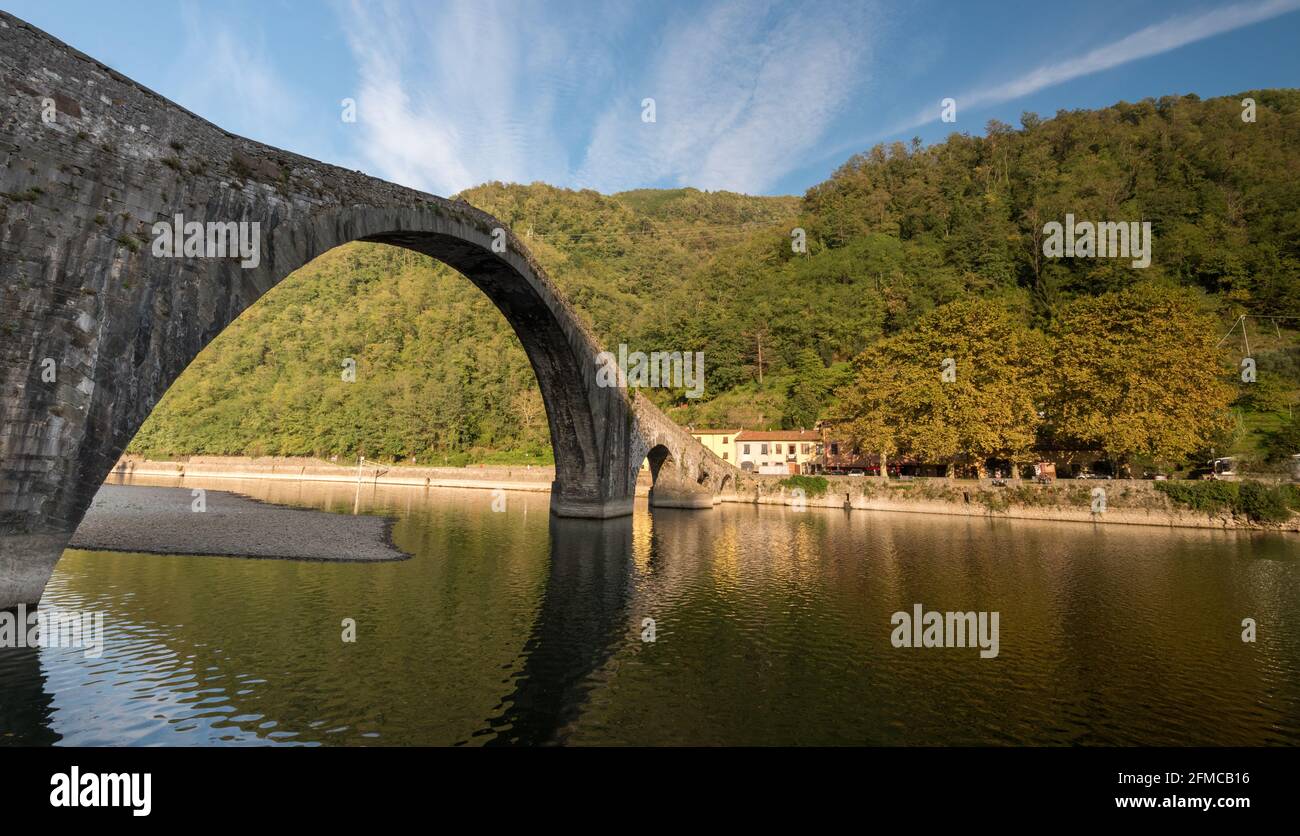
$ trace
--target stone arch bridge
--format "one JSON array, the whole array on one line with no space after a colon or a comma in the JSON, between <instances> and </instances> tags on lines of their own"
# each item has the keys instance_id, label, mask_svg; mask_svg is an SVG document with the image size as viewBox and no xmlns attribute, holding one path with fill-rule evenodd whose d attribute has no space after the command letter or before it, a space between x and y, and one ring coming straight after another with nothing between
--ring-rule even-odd
<instances>
[{"instance_id":1,"label":"stone arch bridge","mask_svg":"<svg viewBox=\"0 0 1300 836\"><path fill-rule=\"evenodd\" d=\"M515 330L534 369L545 402L556 463L550 506L556 515L601 518L630 514L640 463L649 457L654 477L653 506L710 507L736 471L697 443L634 390L596 385L598 343L530 254L496 219L462 202L450 201L295 155L230 134L22 21L0 11L0 608L38 601L51 571L103 480L162 395L202 348L269 289L322 252L351 241L381 242L418 251L451 265L487 294ZM182 215L186 222L258 224L259 258L154 255L153 225Z\"/></svg>"}]
</instances>

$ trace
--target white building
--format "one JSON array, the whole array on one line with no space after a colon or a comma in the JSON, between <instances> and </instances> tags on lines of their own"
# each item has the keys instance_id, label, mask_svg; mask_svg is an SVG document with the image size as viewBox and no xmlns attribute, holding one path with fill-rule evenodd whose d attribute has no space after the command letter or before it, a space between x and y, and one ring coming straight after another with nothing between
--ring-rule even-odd
<instances>
[{"instance_id":1,"label":"white building","mask_svg":"<svg viewBox=\"0 0 1300 836\"><path fill-rule=\"evenodd\" d=\"M742 431L733 438L733 447L735 451L734 463L743 470L767 474L798 474L804 472L807 464L819 454L821 438L816 431L798 430L794 431Z\"/></svg>"}]
</instances>

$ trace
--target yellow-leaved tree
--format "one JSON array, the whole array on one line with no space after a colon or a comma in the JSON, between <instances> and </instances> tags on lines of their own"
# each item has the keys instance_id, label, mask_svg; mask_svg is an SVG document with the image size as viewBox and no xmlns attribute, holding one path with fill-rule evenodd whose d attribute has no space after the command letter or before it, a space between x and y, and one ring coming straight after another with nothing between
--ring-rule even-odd
<instances>
[{"instance_id":1,"label":"yellow-leaved tree","mask_svg":"<svg viewBox=\"0 0 1300 836\"><path fill-rule=\"evenodd\" d=\"M1064 307L1054 329L1056 352L1046 419L1055 437L1080 449L1102 450L1111 461L1122 466L1135 456L1146 456L1161 462L1175 462L1206 448L1232 429L1229 405L1236 392L1228 381L1230 369L1216 348L1220 328L1195 290L1144 282L1119 291L1077 299Z\"/></svg>"},{"instance_id":2,"label":"yellow-leaved tree","mask_svg":"<svg viewBox=\"0 0 1300 836\"><path fill-rule=\"evenodd\" d=\"M949 463L962 457L981 464L986 458L1026 459L1035 442L1041 402L1045 399L1044 379L1051 358L1046 336L1021 324L1001 303L975 298L943 305L922 317L912 329L872 345L855 360L853 380L838 393L837 417L842 434L862 451L888 456L902 453L925 461Z\"/></svg>"}]
</instances>

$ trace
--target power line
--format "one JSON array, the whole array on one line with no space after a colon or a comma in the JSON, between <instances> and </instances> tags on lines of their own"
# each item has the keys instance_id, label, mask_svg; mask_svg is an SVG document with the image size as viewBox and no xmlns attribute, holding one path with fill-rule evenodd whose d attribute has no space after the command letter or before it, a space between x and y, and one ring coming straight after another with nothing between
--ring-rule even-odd
<instances>
[{"instance_id":1,"label":"power line","mask_svg":"<svg viewBox=\"0 0 1300 836\"><path fill-rule=\"evenodd\" d=\"M1300 316L1292 315L1275 315L1241 314L1233 323L1217 344L1216 348L1220 347L1240 324L1247 355L1250 353L1248 334L1246 328L1246 319L1265 320L1271 320L1275 326L1276 336L1281 340L1280 328L1278 324L1278 320L1300 320Z\"/></svg>"}]
</instances>

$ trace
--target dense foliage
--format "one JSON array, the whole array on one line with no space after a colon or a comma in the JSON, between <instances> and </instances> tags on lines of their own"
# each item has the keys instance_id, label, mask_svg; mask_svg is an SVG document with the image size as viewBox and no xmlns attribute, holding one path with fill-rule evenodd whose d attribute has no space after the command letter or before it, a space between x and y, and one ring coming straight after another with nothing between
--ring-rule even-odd
<instances>
[{"instance_id":1,"label":"dense foliage","mask_svg":"<svg viewBox=\"0 0 1300 836\"><path fill-rule=\"evenodd\" d=\"M857 443L862 450L891 455L900 452L924 461L945 461L968 455L980 460L992 457L1024 460L1035 442L1050 347L1042 334L1020 324L997 302L974 299L946 304L921 317L912 329L881 340L868 348L855 360L855 379L842 390L837 411L845 438Z\"/></svg>"},{"instance_id":2,"label":"dense foliage","mask_svg":"<svg viewBox=\"0 0 1300 836\"><path fill-rule=\"evenodd\" d=\"M1290 519L1292 510L1300 507L1300 492L1292 485L1266 485L1258 482L1193 481L1189 482L1154 482L1156 489L1166 494L1175 502L1193 510L1211 513L1230 513L1246 516L1256 522L1282 522Z\"/></svg>"},{"instance_id":3,"label":"dense foliage","mask_svg":"<svg viewBox=\"0 0 1300 836\"><path fill-rule=\"evenodd\" d=\"M547 186L487 184L462 196L511 224L607 345L706 352L706 398L692 402L671 391L654 394L677 421L719 426L800 427L835 414L871 420L871 384L890 363L939 371L925 350L971 351L958 389L903 394L934 437L891 440L877 427L877 443L1014 454L1044 431L1053 444L1062 433L1118 456L1200 456L1205 445L1286 456L1286 434L1300 371L1285 320L1249 326L1260 381L1225 390L1243 350L1233 341L1215 346L1241 312L1300 317L1300 90L1268 90L1203 101L1191 95L1022 119L1022 130L991 122L984 137L956 134L933 146L895 144L855 156L800 200L681 190L645 190L608 196ZM503 320L467 281L419 256L380 246L350 245L321 257L281 284L214 341L169 393L132 446L143 453L315 453L458 462L500 456L537 460L547 455L545 419L524 354ZM1071 213L1080 219L1151 221L1155 241L1150 268L1134 270L1127 259L1043 258L1042 225ZM1171 313L1159 328L1123 308L1133 300ZM954 311L977 317L965 337L939 328ZM1240 99L1257 99L1257 122L1242 122ZM342 383L339 363L356 358L357 383ZM808 252L794 252L791 232L805 231ZM1232 420L1221 408L1225 393L1237 396ZM1124 354L1126 377L1112 377Z\"/></svg>"}]
</instances>

